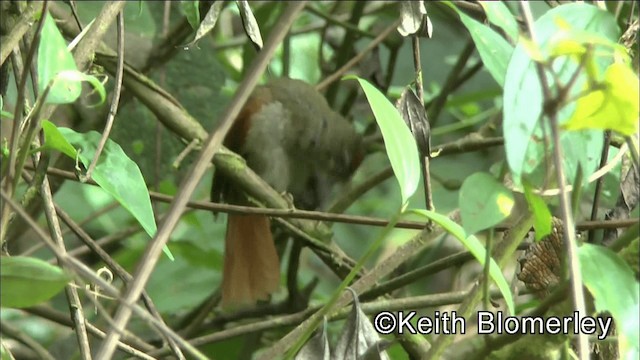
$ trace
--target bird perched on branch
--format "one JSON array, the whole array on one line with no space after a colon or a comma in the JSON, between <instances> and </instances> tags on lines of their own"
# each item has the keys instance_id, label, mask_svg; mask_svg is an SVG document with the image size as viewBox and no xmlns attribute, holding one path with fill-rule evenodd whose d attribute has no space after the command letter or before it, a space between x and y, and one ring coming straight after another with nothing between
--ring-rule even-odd
<instances>
[{"instance_id":1,"label":"bird perched on branch","mask_svg":"<svg viewBox=\"0 0 640 360\"><path fill-rule=\"evenodd\" d=\"M315 209L324 202L332 185L349 177L362 160L361 140L350 122L330 108L323 96L310 85L302 81L286 78L279 78L257 87L244 106L225 140L226 146L244 157L249 167L277 191L293 195L295 207L303 209ZM278 289L280 280L280 266L271 231L269 219L262 215L229 214L227 222L222 289L222 306L236 306L252 304L259 300L263 300ZM242 191L221 174L216 174L213 182L211 195L212 201L246 205L248 201Z\"/></svg>"}]
</instances>

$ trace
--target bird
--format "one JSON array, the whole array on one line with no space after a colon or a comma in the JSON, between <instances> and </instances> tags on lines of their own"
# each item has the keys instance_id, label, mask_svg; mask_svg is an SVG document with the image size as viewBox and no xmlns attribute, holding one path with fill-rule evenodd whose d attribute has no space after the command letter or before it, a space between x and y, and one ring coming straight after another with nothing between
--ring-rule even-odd
<instances>
[{"instance_id":1,"label":"bird","mask_svg":"<svg viewBox=\"0 0 640 360\"><path fill-rule=\"evenodd\" d=\"M275 78L256 88L245 103L224 141L226 147L242 156L250 168L274 189L283 194L291 194L295 208L313 210L325 203L333 185L345 181L355 170L363 160L362 142L351 122L330 107L325 98L311 85L301 80L286 78ZM253 305L259 300L267 300L271 294L278 290L280 283L280 264L271 231L270 221L266 215L244 214L229 214L227 220L222 285L222 307L236 307ZM224 202L241 205L249 205L248 200L241 190L221 174L215 173L210 196L213 202Z\"/></svg>"}]
</instances>

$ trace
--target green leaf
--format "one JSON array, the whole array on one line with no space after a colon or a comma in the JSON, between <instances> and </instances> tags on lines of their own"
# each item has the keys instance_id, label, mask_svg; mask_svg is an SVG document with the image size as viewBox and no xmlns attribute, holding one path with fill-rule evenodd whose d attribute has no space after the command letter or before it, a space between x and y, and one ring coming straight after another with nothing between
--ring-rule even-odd
<instances>
[{"instance_id":1,"label":"green leaf","mask_svg":"<svg viewBox=\"0 0 640 360\"><path fill-rule=\"evenodd\" d=\"M44 133L45 141L42 147L44 149L57 150L71 158L75 159L77 155L77 151L65 138L60 132L56 126L51 122L47 120L42 120L42 128Z\"/></svg>"},{"instance_id":2,"label":"green leaf","mask_svg":"<svg viewBox=\"0 0 640 360\"><path fill-rule=\"evenodd\" d=\"M552 229L552 216L544 200L538 195L532 192L531 186L524 182L524 190L526 199L530 209L534 216L534 220L535 240L539 241L544 237L551 233Z\"/></svg>"},{"instance_id":3,"label":"green leaf","mask_svg":"<svg viewBox=\"0 0 640 360\"><path fill-rule=\"evenodd\" d=\"M478 238L473 235L468 236L464 229L452 220L445 216L429 210L413 210L411 211L430 220L442 227L450 234L457 238L471 253L482 266L485 264L486 250ZM491 258L489 266L489 273L491 278L496 284L502 294L508 308L510 314L514 315L514 303L512 294L509 285L495 260Z\"/></svg>"},{"instance_id":4,"label":"green leaf","mask_svg":"<svg viewBox=\"0 0 640 360\"><path fill-rule=\"evenodd\" d=\"M548 127L543 130L541 124L549 124L542 116L544 101L535 61L531 57L533 53L537 61L547 61L554 46L554 38L560 32L567 33L563 24L570 24L576 37L583 37L585 32L595 33L615 44L620 34L614 15L582 2L562 5L550 10L535 22L534 29L537 36L537 44L528 43L524 37L520 38L509 63L503 94L504 113L503 134L505 141L505 152L514 182L518 187L522 182L522 176L527 177L533 186L542 187L545 183L547 158L545 154L551 147L544 137L551 133ZM597 168L602 146L602 131L583 130L572 132L561 132L561 140L564 152L563 164L568 178L575 178L578 162L586 174L590 174ZM561 83L566 84L578 68L578 64L572 56L555 59L551 65ZM593 47L591 54L598 54L593 63L602 73L612 62L616 52L614 46L598 44ZM572 98L580 93L589 79L587 71L581 71L567 98ZM575 104L569 104L558 111L558 118L561 124L571 117L575 109ZM548 81L553 87L554 79L551 74L546 73ZM551 93L556 93L558 89L554 87Z\"/></svg>"},{"instance_id":5,"label":"green leaf","mask_svg":"<svg viewBox=\"0 0 640 360\"><path fill-rule=\"evenodd\" d=\"M479 4L484 10L488 20L493 24L499 27L510 37L513 42L517 41L519 36L518 26L515 18L507 6L503 2L497 1L480 1Z\"/></svg>"},{"instance_id":6,"label":"green leaf","mask_svg":"<svg viewBox=\"0 0 640 360\"><path fill-rule=\"evenodd\" d=\"M147 187L143 177L136 163L129 158L118 144L108 138L99 160L92 174L92 179L104 190L110 194L126 209L135 217L149 236L153 238L157 229ZM59 128L60 133L75 147L79 150L79 159L87 169L92 160L101 137L98 132L78 133L71 129L65 128ZM166 245L163 250L168 257L173 260L173 256Z\"/></svg>"},{"instance_id":7,"label":"green leaf","mask_svg":"<svg viewBox=\"0 0 640 360\"><path fill-rule=\"evenodd\" d=\"M611 313L615 321L618 334L621 359L637 359L640 352L640 345L638 341L640 337L640 286L631 269L617 254L604 247L585 243L579 249L580 266L584 284L595 299L596 311L600 313L607 311Z\"/></svg>"},{"instance_id":8,"label":"green leaf","mask_svg":"<svg viewBox=\"0 0 640 360\"><path fill-rule=\"evenodd\" d=\"M62 269L37 258L19 256L11 257L3 257L0 262L0 276L2 287L0 294L0 306L5 307L22 308L36 305L46 301L60 292L65 286L69 282L70 278Z\"/></svg>"},{"instance_id":9,"label":"green leaf","mask_svg":"<svg viewBox=\"0 0 640 360\"><path fill-rule=\"evenodd\" d=\"M68 49L65 41L57 27L52 17L47 13L45 16L43 28L41 34L41 39L39 43L37 67L38 75L38 85L39 93L42 94L50 83L53 82L46 100L47 103L58 104L72 103L81 95L81 84L77 81L66 79L56 79L57 75L65 71L78 71L72 55Z\"/></svg>"},{"instance_id":10,"label":"green leaf","mask_svg":"<svg viewBox=\"0 0 640 360\"><path fill-rule=\"evenodd\" d=\"M462 185L459 194L459 204L462 222L463 226L467 233L472 234L491 227L499 223L510 215L514 205L514 199L512 193L492 176L486 173L478 172L466 178Z\"/></svg>"},{"instance_id":11,"label":"green leaf","mask_svg":"<svg viewBox=\"0 0 640 360\"><path fill-rule=\"evenodd\" d=\"M603 89L596 89L579 98L576 105L576 110L571 118L565 125L566 130L578 130L587 128L592 129L613 130L625 135L632 135L638 131L638 125L639 99L640 95L639 90L640 84L637 76L629 66L621 63L614 63L608 67L604 74Z\"/></svg>"},{"instance_id":12,"label":"green leaf","mask_svg":"<svg viewBox=\"0 0 640 360\"><path fill-rule=\"evenodd\" d=\"M78 71L72 70L70 71L63 71L57 74L54 81L56 82L61 81L66 83L69 82L75 82L79 84L85 81L89 83L96 90L100 96L100 100L97 104L89 105L91 107L99 106L105 102L106 98L106 90L101 82L95 77Z\"/></svg>"},{"instance_id":13,"label":"green leaf","mask_svg":"<svg viewBox=\"0 0 640 360\"><path fill-rule=\"evenodd\" d=\"M180 0L180 6L181 12L186 16L187 20L191 26L194 30L198 29L200 22L199 1L189 0Z\"/></svg>"},{"instance_id":14,"label":"green leaf","mask_svg":"<svg viewBox=\"0 0 640 360\"><path fill-rule=\"evenodd\" d=\"M503 86L505 82L505 77L509 61L513 51L513 47L507 41L491 28L473 19L459 10L454 6L449 3L447 4L457 11L462 22L471 35L483 63L489 72L499 85Z\"/></svg>"},{"instance_id":15,"label":"green leaf","mask_svg":"<svg viewBox=\"0 0 640 360\"><path fill-rule=\"evenodd\" d=\"M388 99L377 89L366 80L353 76L348 76L343 79L354 79L359 82L364 91L377 122L381 130L383 137L387 154L393 170L401 190L403 208L407 204L409 199L416 192L420 178L420 162L416 143L409 129L398 111Z\"/></svg>"}]
</instances>

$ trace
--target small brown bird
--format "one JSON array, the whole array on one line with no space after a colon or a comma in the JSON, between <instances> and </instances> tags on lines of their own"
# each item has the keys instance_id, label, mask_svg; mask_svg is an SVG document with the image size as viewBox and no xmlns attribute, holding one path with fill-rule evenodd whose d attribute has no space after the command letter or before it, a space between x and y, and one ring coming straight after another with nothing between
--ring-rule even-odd
<instances>
[{"instance_id":1,"label":"small brown bird","mask_svg":"<svg viewBox=\"0 0 640 360\"><path fill-rule=\"evenodd\" d=\"M329 107L325 99L311 85L299 80L281 78L257 87L244 106L225 140L225 145L245 158L247 165L277 191L292 194L296 208L314 209L320 206L334 183L347 179L362 160L361 139L347 120ZM229 214L227 224L222 289L222 306L248 305L267 298L278 289L280 281L280 265L271 232L269 219L262 215L249 215ZM212 201L224 201L237 204L248 204L245 196L220 174L216 174L212 187Z\"/></svg>"}]
</instances>

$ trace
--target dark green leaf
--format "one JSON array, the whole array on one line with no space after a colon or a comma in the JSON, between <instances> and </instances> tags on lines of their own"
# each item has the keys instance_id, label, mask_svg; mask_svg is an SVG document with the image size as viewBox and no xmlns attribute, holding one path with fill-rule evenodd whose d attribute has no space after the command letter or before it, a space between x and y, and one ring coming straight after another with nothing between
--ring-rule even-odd
<instances>
[{"instance_id":1,"label":"dark green leaf","mask_svg":"<svg viewBox=\"0 0 640 360\"><path fill-rule=\"evenodd\" d=\"M0 303L2 307L9 307L20 308L32 306L39 304L51 298L62 290L69 281L69 276L60 268L39 259L30 257L14 256L16 257L2 257L0 263L0 276L2 287L0 294Z\"/></svg>"}]
</instances>

